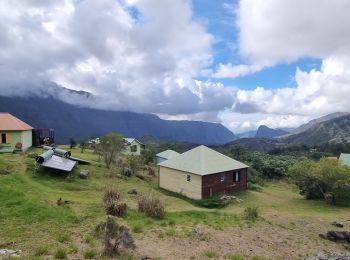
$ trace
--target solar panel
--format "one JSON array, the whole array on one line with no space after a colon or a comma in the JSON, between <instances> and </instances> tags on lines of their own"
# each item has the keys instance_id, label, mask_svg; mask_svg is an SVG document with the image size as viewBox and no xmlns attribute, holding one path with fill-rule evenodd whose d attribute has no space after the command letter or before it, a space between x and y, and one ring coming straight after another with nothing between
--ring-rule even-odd
<instances>
[{"instance_id":1,"label":"solar panel","mask_svg":"<svg viewBox=\"0 0 350 260\"><path fill-rule=\"evenodd\" d=\"M50 159L46 160L41 164L42 166L55 169L69 172L72 171L72 170L76 163L76 161L73 161L66 158L54 155L52 155L52 157Z\"/></svg>"}]
</instances>

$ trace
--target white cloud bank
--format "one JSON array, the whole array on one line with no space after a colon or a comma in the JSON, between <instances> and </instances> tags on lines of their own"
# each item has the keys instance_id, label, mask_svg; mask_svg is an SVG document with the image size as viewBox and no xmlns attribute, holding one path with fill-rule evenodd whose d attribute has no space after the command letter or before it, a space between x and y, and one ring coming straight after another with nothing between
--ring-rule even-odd
<instances>
[{"instance_id":1,"label":"white cloud bank","mask_svg":"<svg viewBox=\"0 0 350 260\"><path fill-rule=\"evenodd\" d=\"M344 0L306 0L241 0L236 11L239 34L239 50L242 57L247 61L247 65L241 65L221 64L215 76L224 78L243 76L276 64L296 61L300 58L307 57L322 59L322 65L320 70L303 71L296 68L295 78L296 88L283 87L273 90L260 86L253 90L239 90L237 94L236 112L260 114L261 121L254 117L254 124L266 124L272 127L281 127L294 126L302 123L307 119L338 111L350 111L350 103L348 99L350 92L350 21L347 14L350 9L350 1ZM245 124L241 124L241 130L248 125L246 121Z\"/></svg>"},{"instance_id":2,"label":"white cloud bank","mask_svg":"<svg viewBox=\"0 0 350 260\"><path fill-rule=\"evenodd\" d=\"M65 87L92 92L97 97L91 106L116 110L128 110L142 112L164 113L170 115L184 114L209 113L232 107L233 103L234 90L215 83L205 82L198 82L192 79L198 76L211 64L213 36L207 32L205 26L193 19L191 4L189 0L141 0L137 1L97 0L82 1L68 0L45 1L27 0L25 1L0 1L0 8L0 88L2 95L24 95L37 92L41 89L47 88L47 82L54 82Z\"/></svg>"}]
</instances>

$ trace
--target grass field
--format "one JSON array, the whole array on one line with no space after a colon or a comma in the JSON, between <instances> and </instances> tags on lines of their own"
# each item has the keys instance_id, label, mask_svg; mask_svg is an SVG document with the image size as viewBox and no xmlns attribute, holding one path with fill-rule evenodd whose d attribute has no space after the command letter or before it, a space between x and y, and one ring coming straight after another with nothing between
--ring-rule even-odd
<instances>
[{"instance_id":1,"label":"grass field","mask_svg":"<svg viewBox=\"0 0 350 260\"><path fill-rule=\"evenodd\" d=\"M71 174L57 173L43 169L36 170L32 153L40 153L41 149L32 149L25 154L0 154L0 168L7 168L11 173L7 175L0 175L0 248L22 250L22 256L31 259L48 259L66 257L71 259L100 258L101 249L100 242L95 239L92 232L95 226L106 218L101 203L102 195L107 188L113 187L119 190L128 206L128 212L125 218L117 218L117 222L127 224L136 240L137 249L133 252L125 252L124 259L131 259L146 255L150 257L165 259L265 259L301 259L322 249L341 251L348 250L345 244L328 242L320 239L318 234L333 228L329 223L334 220L341 220L350 230L350 209L345 207L336 207L328 205L321 201L309 201L302 199L294 185L282 182L270 183L260 192L249 191L238 195L243 201L219 210L201 208L188 201L159 190L156 177L151 181L144 181L134 176L128 179L118 178L114 170L108 170L92 151L86 150L82 155L79 149L72 149L72 155L92 161L92 165L81 165ZM163 220L151 219L137 212L137 196L126 194L130 188L136 188L139 194L153 193L165 201L167 214ZM244 208L255 206L259 208L260 218L255 222L246 221L243 217ZM77 174L84 169L90 170L91 178L87 180L78 179ZM196 227L201 227L205 232L205 237L195 237L192 229ZM61 198L70 202L65 206L57 206L56 201Z\"/></svg>"}]
</instances>

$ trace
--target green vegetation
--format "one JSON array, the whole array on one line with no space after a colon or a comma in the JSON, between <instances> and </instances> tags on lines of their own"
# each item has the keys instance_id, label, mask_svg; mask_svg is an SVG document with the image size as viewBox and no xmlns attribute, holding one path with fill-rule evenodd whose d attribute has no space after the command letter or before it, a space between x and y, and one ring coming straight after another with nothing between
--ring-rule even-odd
<instances>
[{"instance_id":1,"label":"green vegetation","mask_svg":"<svg viewBox=\"0 0 350 260\"><path fill-rule=\"evenodd\" d=\"M258 208L256 207L247 207L244 211L244 215L245 219L249 220L250 221L255 221L258 217L259 216L258 212Z\"/></svg>"},{"instance_id":2,"label":"green vegetation","mask_svg":"<svg viewBox=\"0 0 350 260\"><path fill-rule=\"evenodd\" d=\"M54 256L56 259L65 259L67 258L67 254L65 249L61 248L60 248L56 250Z\"/></svg>"},{"instance_id":3,"label":"green vegetation","mask_svg":"<svg viewBox=\"0 0 350 260\"><path fill-rule=\"evenodd\" d=\"M97 254L95 250L93 249L88 249L88 250L84 252L84 258L87 259L93 259Z\"/></svg>"},{"instance_id":4,"label":"green vegetation","mask_svg":"<svg viewBox=\"0 0 350 260\"><path fill-rule=\"evenodd\" d=\"M208 251L203 252L203 256L207 257L208 258L216 258L218 256L217 252L212 250L208 250Z\"/></svg>"},{"instance_id":5,"label":"green vegetation","mask_svg":"<svg viewBox=\"0 0 350 260\"><path fill-rule=\"evenodd\" d=\"M147 235L151 229L160 230L159 239L188 239L191 235L191 230L198 225L220 232L232 228L244 228L248 226L272 225L278 227L290 228L292 221L316 219L321 218L331 222L340 216L348 216L350 211L345 207L336 207L317 200L306 200L298 194L298 188L290 183L276 181L272 182L261 176L262 183L258 192L252 190L235 195L243 201L239 203L232 203L223 208L214 206L217 202L214 198L210 200L198 201L185 198L178 194L171 193L157 188L157 177L150 176L148 181L140 179L133 175L128 178L121 178L114 166L108 169L104 166L103 158L90 149L86 148L83 154L78 151L80 157L91 161L92 165L80 165L78 169L69 174L42 169L36 170L33 161L32 154L39 154L42 150L33 148L26 155L14 154L0 154L0 168L10 169L10 174L0 176L0 244L16 243L17 247L22 250L24 256L50 256L68 258L70 254L82 259L89 250L95 251L96 255L100 255L100 240L91 233L97 224L106 221L106 212L101 201L106 190L116 190L121 194L123 203L127 204L128 210L124 218L112 217L119 226L127 226L131 231L136 240ZM138 212L138 196L126 194L132 188L136 188L139 195L151 195L159 199L164 203L166 211L162 219L149 217L142 213ZM261 221L252 223L244 218L244 210L248 207L252 208L259 204L259 214ZM79 171L87 169L92 174L89 180L83 180L78 177ZM281 223L271 220L270 216L277 213L286 218L285 222ZM66 205L58 206L56 203L59 198L69 201ZM137 175L149 176L146 170L138 170ZM83 250L78 250L76 244L80 247L80 243L84 243ZM123 253L127 259L132 256ZM156 241L150 246L157 246ZM73 155L78 152L73 150Z\"/></svg>"},{"instance_id":6,"label":"green vegetation","mask_svg":"<svg viewBox=\"0 0 350 260\"><path fill-rule=\"evenodd\" d=\"M290 173L300 190L300 194L306 197L306 199L322 199L327 201L332 204L349 204L350 198L350 168L342 165L337 161L332 161L326 158L322 158L319 162L309 161L304 161L296 164L290 168Z\"/></svg>"}]
</instances>

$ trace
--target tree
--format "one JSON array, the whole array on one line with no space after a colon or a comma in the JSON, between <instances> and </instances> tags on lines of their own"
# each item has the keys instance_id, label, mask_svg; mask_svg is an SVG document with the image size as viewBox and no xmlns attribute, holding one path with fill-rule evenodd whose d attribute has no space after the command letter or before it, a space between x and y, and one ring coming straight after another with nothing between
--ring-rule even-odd
<instances>
[{"instance_id":1,"label":"tree","mask_svg":"<svg viewBox=\"0 0 350 260\"><path fill-rule=\"evenodd\" d=\"M112 217L107 216L107 222L103 222L96 226L95 230L95 234L103 241L104 249L104 254L109 256L118 255L121 247L134 249L136 247L133 238L130 234L128 229L124 225L119 226Z\"/></svg>"},{"instance_id":2,"label":"tree","mask_svg":"<svg viewBox=\"0 0 350 260\"><path fill-rule=\"evenodd\" d=\"M84 153L85 148L86 150L87 142L85 140L81 140L80 143L81 153Z\"/></svg>"},{"instance_id":3,"label":"tree","mask_svg":"<svg viewBox=\"0 0 350 260\"><path fill-rule=\"evenodd\" d=\"M108 134L100 138L100 143L98 146L98 153L102 155L103 158L107 168L110 168L112 162L117 160L124 148L124 144L123 135L115 133L108 133Z\"/></svg>"},{"instance_id":4,"label":"tree","mask_svg":"<svg viewBox=\"0 0 350 260\"><path fill-rule=\"evenodd\" d=\"M76 140L72 137L69 139L70 147L71 149L75 147L77 144Z\"/></svg>"},{"instance_id":5,"label":"tree","mask_svg":"<svg viewBox=\"0 0 350 260\"><path fill-rule=\"evenodd\" d=\"M291 167L289 171L290 174L295 181L300 190L301 195L303 195L308 199L322 199L327 201L332 204L336 204L346 202L350 196L350 168L342 165L337 161L333 161L323 157L319 162L309 161L300 162Z\"/></svg>"}]
</instances>

